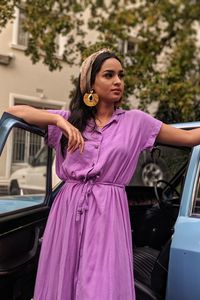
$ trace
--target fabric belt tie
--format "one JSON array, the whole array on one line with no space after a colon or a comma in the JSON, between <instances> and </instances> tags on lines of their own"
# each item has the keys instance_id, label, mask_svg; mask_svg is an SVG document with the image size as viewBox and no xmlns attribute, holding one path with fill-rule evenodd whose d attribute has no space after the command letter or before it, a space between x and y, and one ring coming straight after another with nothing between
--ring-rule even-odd
<instances>
[{"instance_id":1,"label":"fabric belt tie","mask_svg":"<svg viewBox=\"0 0 200 300\"><path fill-rule=\"evenodd\" d=\"M116 183L109 182L97 181L93 179L89 179L87 180L82 180L84 181L78 180L68 180L67 179L66 184L70 183L75 184L82 184L84 185L83 190L83 196L79 201L78 207L76 211L76 221L80 221L81 215L85 214L88 211L89 207L88 202L88 198L92 191L94 185L101 184L99 185L111 186L125 189L125 185Z\"/></svg>"}]
</instances>

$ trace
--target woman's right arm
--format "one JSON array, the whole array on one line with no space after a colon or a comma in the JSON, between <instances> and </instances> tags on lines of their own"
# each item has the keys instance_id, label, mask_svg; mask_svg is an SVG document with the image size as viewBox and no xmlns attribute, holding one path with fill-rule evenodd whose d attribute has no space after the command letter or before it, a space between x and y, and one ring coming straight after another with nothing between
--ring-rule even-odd
<instances>
[{"instance_id":1,"label":"woman's right arm","mask_svg":"<svg viewBox=\"0 0 200 300\"><path fill-rule=\"evenodd\" d=\"M13 106L7 109L7 112L13 115L22 119L27 122L27 123L32 124L44 129L47 129L48 125L54 125L56 126L58 119L62 118L60 115L56 114L52 114L45 110L39 109L34 108L34 107L23 105L15 105L17 106Z\"/></svg>"},{"instance_id":2,"label":"woman's right arm","mask_svg":"<svg viewBox=\"0 0 200 300\"><path fill-rule=\"evenodd\" d=\"M34 107L23 105L17 105L11 107L7 109L7 112L26 121L27 123L35 125L39 127L47 130L48 126L49 125L53 125L59 127L68 140L68 148L67 150L72 152L79 148L80 148L81 153L83 151L84 143L83 137L82 136L78 129L76 128L70 123L66 120L60 115L51 113L45 110L33 108Z\"/></svg>"}]
</instances>

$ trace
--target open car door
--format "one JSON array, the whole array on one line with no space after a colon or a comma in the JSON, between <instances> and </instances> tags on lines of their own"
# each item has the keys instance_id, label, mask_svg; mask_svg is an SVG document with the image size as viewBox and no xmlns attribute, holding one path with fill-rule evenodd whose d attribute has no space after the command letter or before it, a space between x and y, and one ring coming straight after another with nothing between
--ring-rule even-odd
<instances>
[{"instance_id":1,"label":"open car door","mask_svg":"<svg viewBox=\"0 0 200 300\"><path fill-rule=\"evenodd\" d=\"M52 196L51 180L52 156L52 149L46 147L47 154L45 164L43 163L40 174L43 178L43 189L37 189L33 192L27 188L24 192L20 187L20 180L26 180L24 173L19 170L14 170L16 174L15 180L17 195L9 195L10 176L8 176L7 184L8 188L6 193L0 195L0 299L5 300L29 300L33 297L33 293L38 260L42 238L45 226L50 208ZM0 151L1 157L0 168L5 169L6 165L5 161L9 161L10 156L10 166L15 152L23 154L27 151L24 144L18 141L28 134L32 141L41 141L36 147L44 147L44 131L36 127L31 126L20 119L14 117L8 113L4 113L0 121ZM28 156L38 149L34 150L35 144L29 150ZM13 163L12 168L16 168L16 164ZM12 151L15 145L15 151Z\"/></svg>"}]
</instances>

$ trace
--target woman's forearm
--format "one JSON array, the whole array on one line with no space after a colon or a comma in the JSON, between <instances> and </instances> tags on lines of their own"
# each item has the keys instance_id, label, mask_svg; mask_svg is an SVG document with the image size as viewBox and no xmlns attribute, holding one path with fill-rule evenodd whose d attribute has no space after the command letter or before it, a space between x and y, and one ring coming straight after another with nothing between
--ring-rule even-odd
<instances>
[{"instance_id":1,"label":"woman's forearm","mask_svg":"<svg viewBox=\"0 0 200 300\"><path fill-rule=\"evenodd\" d=\"M185 130L173 127L169 125L165 124L163 124L161 128L157 138L157 142L159 142L165 144L180 146L187 146L192 147L196 145L200 144L200 128L198 128L190 130Z\"/></svg>"},{"instance_id":2,"label":"woman's forearm","mask_svg":"<svg viewBox=\"0 0 200 300\"><path fill-rule=\"evenodd\" d=\"M84 144L84 140L81 134L81 132L61 116L57 114L51 113L47 111L39 109L24 105L17 105L11 107L7 109L7 112L26 121L27 123L35 125L46 130L48 125L53 125L57 126L68 140L68 146L67 150L72 152L79 148L81 152L83 152Z\"/></svg>"},{"instance_id":3,"label":"woman's forearm","mask_svg":"<svg viewBox=\"0 0 200 300\"><path fill-rule=\"evenodd\" d=\"M15 105L17 106L13 106L7 109L7 112L14 115L15 116L21 118L28 123L38 126L38 127L46 129L48 125L52 124L53 125L57 125L57 123L61 117L61 116L56 114L50 113L47 111L41 109L37 109L29 106L23 105Z\"/></svg>"}]
</instances>

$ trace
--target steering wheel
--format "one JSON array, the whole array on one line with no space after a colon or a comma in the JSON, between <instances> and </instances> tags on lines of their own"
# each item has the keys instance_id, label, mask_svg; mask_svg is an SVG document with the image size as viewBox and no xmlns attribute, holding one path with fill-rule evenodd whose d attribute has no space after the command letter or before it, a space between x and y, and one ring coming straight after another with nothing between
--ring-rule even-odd
<instances>
[{"instance_id":1,"label":"steering wheel","mask_svg":"<svg viewBox=\"0 0 200 300\"><path fill-rule=\"evenodd\" d=\"M175 193L177 197L180 197L180 194L172 184L164 180L159 180L155 183L154 188L155 194L159 204L168 202L169 200L173 200L173 196ZM159 193L158 189L160 184L164 184L165 186L166 187L162 188L162 193Z\"/></svg>"}]
</instances>

